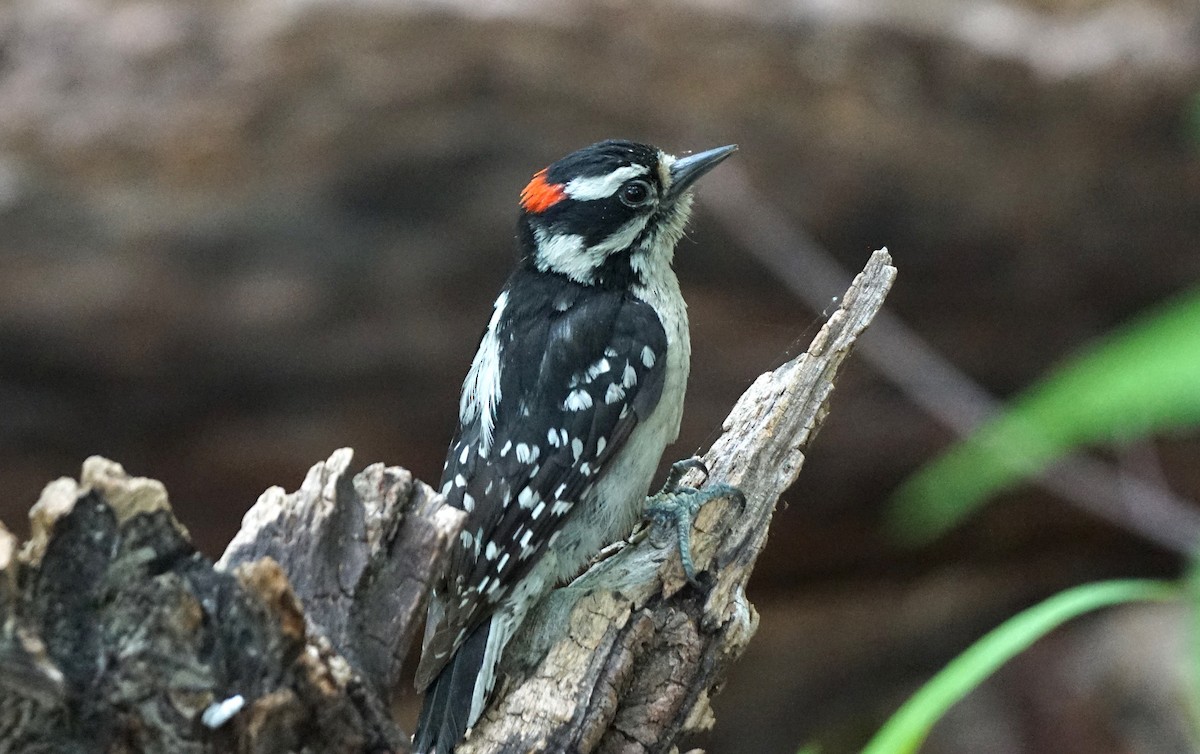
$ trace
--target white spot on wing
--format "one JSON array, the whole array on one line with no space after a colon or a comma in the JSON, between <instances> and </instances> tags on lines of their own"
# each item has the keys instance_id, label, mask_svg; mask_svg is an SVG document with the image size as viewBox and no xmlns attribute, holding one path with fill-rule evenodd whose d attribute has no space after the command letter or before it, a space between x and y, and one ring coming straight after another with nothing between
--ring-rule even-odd
<instances>
[{"instance_id":1,"label":"white spot on wing","mask_svg":"<svg viewBox=\"0 0 1200 754\"><path fill-rule=\"evenodd\" d=\"M619 385L615 383L611 383L607 388L605 396L605 403L609 405L615 404L625 397L625 390Z\"/></svg>"},{"instance_id":2,"label":"white spot on wing","mask_svg":"<svg viewBox=\"0 0 1200 754\"><path fill-rule=\"evenodd\" d=\"M540 498L540 496L530 488L526 487L518 494L518 502L520 507L524 509L532 508Z\"/></svg>"},{"instance_id":3,"label":"white spot on wing","mask_svg":"<svg viewBox=\"0 0 1200 754\"><path fill-rule=\"evenodd\" d=\"M563 404L563 409L571 411L582 411L592 407L592 400L591 395L585 390L581 388L572 391L567 397Z\"/></svg>"},{"instance_id":4,"label":"white spot on wing","mask_svg":"<svg viewBox=\"0 0 1200 754\"><path fill-rule=\"evenodd\" d=\"M647 369L652 368L656 360L655 352L647 345L643 347L641 355L642 363Z\"/></svg>"},{"instance_id":5,"label":"white spot on wing","mask_svg":"<svg viewBox=\"0 0 1200 754\"><path fill-rule=\"evenodd\" d=\"M527 464L536 460L540 454L540 449L536 446L531 447L525 443L518 443L516 447L516 457L519 462Z\"/></svg>"},{"instance_id":6,"label":"white spot on wing","mask_svg":"<svg viewBox=\"0 0 1200 754\"><path fill-rule=\"evenodd\" d=\"M595 380L597 377L610 371L611 365L607 357L602 357L590 365L585 372L573 375L569 383L569 387L573 388L577 387L581 384L588 384Z\"/></svg>"},{"instance_id":7,"label":"white spot on wing","mask_svg":"<svg viewBox=\"0 0 1200 754\"><path fill-rule=\"evenodd\" d=\"M627 362L622 377L622 384L627 388L632 388L637 382L637 375L635 370L631 364Z\"/></svg>"}]
</instances>

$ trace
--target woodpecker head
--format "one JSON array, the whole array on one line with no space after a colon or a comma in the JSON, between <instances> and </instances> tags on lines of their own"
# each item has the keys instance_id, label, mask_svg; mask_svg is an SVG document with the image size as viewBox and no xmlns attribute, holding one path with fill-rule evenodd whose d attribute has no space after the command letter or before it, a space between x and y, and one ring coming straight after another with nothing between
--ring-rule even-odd
<instances>
[{"instance_id":1,"label":"woodpecker head","mask_svg":"<svg viewBox=\"0 0 1200 754\"><path fill-rule=\"evenodd\" d=\"M676 242L681 238L692 205L689 189L694 182L738 148L734 144L677 159L655 147L626 141L611 140L584 147L537 172L521 194L520 239L524 263L544 272L560 273L581 284L611 286L645 283L645 278L661 265L669 266Z\"/></svg>"}]
</instances>

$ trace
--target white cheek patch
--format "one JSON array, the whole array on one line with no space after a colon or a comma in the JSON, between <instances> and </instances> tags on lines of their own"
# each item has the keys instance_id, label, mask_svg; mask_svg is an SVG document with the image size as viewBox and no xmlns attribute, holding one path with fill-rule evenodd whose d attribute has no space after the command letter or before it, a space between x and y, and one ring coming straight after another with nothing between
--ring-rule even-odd
<instances>
[{"instance_id":1,"label":"white cheek patch","mask_svg":"<svg viewBox=\"0 0 1200 754\"><path fill-rule=\"evenodd\" d=\"M630 220L601 242L591 246L585 246L585 240L582 236L573 234L555 234L537 227L534 232L537 244L536 265L541 271L554 271L565 275L578 282L586 284L594 281L597 271L607 256L630 247L644 232L650 220L649 215L640 215Z\"/></svg>"},{"instance_id":2,"label":"white cheek patch","mask_svg":"<svg viewBox=\"0 0 1200 754\"><path fill-rule=\"evenodd\" d=\"M578 201L585 201L601 199L611 197L624 182L634 177L648 173L648 168L643 165L629 165L617 169L605 175L575 178L564 185L564 193L571 198Z\"/></svg>"},{"instance_id":3,"label":"white cheek patch","mask_svg":"<svg viewBox=\"0 0 1200 754\"><path fill-rule=\"evenodd\" d=\"M580 283L589 283L594 279L596 268L603 259L603 252L594 253L585 246L585 240L582 236L573 234L555 234L537 227L534 231L537 248L535 261L538 269L544 272L551 271L563 274Z\"/></svg>"},{"instance_id":4,"label":"white cheek patch","mask_svg":"<svg viewBox=\"0 0 1200 754\"><path fill-rule=\"evenodd\" d=\"M598 255L606 255L610 253L621 251L632 245L645 229L650 219L649 215L641 215L633 218L606 239L595 245L589 247L589 251Z\"/></svg>"},{"instance_id":5,"label":"white cheek patch","mask_svg":"<svg viewBox=\"0 0 1200 754\"><path fill-rule=\"evenodd\" d=\"M535 231L535 239L537 243L539 264L543 259L551 267L556 267L560 264L578 256L584 249L584 239L581 235L569 234L555 234L538 227Z\"/></svg>"}]
</instances>

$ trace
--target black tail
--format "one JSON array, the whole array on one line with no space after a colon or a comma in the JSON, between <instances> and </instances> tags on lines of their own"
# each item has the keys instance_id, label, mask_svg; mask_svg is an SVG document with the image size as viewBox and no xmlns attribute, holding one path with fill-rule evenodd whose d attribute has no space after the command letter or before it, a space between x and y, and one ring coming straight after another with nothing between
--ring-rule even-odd
<instances>
[{"instance_id":1,"label":"black tail","mask_svg":"<svg viewBox=\"0 0 1200 754\"><path fill-rule=\"evenodd\" d=\"M483 682L480 678L489 631L490 621L484 621L465 640L426 691L414 739L414 751L418 754L452 754L454 748L474 721L468 719L477 682Z\"/></svg>"}]
</instances>

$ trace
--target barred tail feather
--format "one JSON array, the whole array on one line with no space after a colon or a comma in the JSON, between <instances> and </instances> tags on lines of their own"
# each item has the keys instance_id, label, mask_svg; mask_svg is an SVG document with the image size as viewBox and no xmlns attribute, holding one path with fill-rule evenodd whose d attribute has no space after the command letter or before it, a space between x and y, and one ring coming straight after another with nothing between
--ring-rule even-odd
<instances>
[{"instance_id":1,"label":"barred tail feather","mask_svg":"<svg viewBox=\"0 0 1200 754\"><path fill-rule=\"evenodd\" d=\"M484 621L465 640L427 689L414 738L414 751L418 754L452 754L454 748L463 738L467 729L475 721L471 719L473 701L476 696L476 684L485 682L484 664L491 621Z\"/></svg>"}]
</instances>

